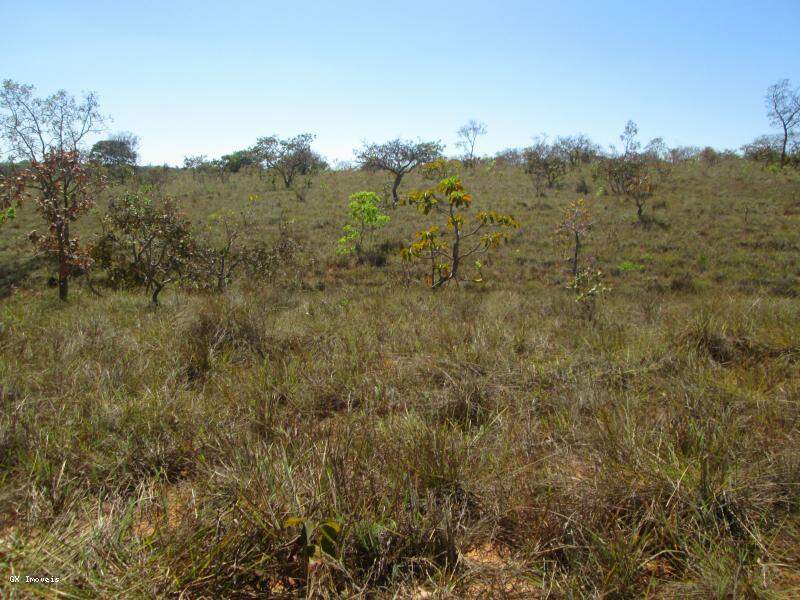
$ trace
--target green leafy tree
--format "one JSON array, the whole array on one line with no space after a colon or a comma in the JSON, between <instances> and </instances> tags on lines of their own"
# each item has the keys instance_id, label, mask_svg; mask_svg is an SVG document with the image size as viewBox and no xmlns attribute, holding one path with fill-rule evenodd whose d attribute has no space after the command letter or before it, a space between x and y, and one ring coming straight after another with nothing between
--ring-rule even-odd
<instances>
[{"instance_id":1,"label":"green leafy tree","mask_svg":"<svg viewBox=\"0 0 800 600\"><path fill-rule=\"evenodd\" d=\"M258 166L260 163L260 158L257 152L251 149L244 149L223 156L219 159L220 163L220 168L225 171L231 173L237 173L246 167Z\"/></svg>"},{"instance_id":2,"label":"green leafy tree","mask_svg":"<svg viewBox=\"0 0 800 600\"><path fill-rule=\"evenodd\" d=\"M123 132L114 135L107 139L96 142L92 147L89 153L89 161L102 166L114 177L121 181L127 176L133 172L138 161L138 151L139 139L131 133Z\"/></svg>"},{"instance_id":3,"label":"green leafy tree","mask_svg":"<svg viewBox=\"0 0 800 600\"><path fill-rule=\"evenodd\" d=\"M344 235L339 239L337 252L341 254L355 254L360 256L366 243L375 230L385 227L391 219L380 210L381 197L373 191L362 191L352 194L349 198L348 210L351 222L346 224L343 229Z\"/></svg>"},{"instance_id":4,"label":"green leafy tree","mask_svg":"<svg viewBox=\"0 0 800 600\"><path fill-rule=\"evenodd\" d=\"M437 214L445 218L446 222L443 228L435 225L415 233L415 240L401 253L406 260L422 259L429 264L430 273L427 280L433 290L451 281L460 281L462 266L468 259L473 258L478 282L482 279L481 270L482 264L477 257L496 249L509 239L509 229L519 228L519 224L511 215L503 215L493 211L482 211L469 218L467 212L472 204L473 197L466 192L458 177L453 176L442 180L437 188L412 192L405 201L415 206L423 215Z\"/></svg>"}]
</instances>

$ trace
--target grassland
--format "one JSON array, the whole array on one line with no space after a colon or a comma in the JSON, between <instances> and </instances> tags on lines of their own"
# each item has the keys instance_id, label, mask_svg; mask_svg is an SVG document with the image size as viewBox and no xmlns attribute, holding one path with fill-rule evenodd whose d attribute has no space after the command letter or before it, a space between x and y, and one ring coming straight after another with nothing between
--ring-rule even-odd
<instances>
[{"instance_id":1,"label":"grassland","mask_svg":"<svg viewBox=\"0 0 800 600\"><path fill-rule=\"evenodd\" d=\"M0 231L0 270L6 297L0 302L0 562L4 597L112 597L663 598L791 598L800 595L800 180L797 171L770 172L753 163L730 158L712 166L696 162L678 165L653 200L668 229L636 227L634 209L614 196L591 197L596 225L585 247L607 274L611 289L588 320L567 288L566 251L554 242L554 229L581 176L594 188L588 170L571 172L562 188L537 198L527 177L517 168L478 168L461 174L477 205L513 214L523 226L484 269L484 281L430 291L421 283L421 271L402 263L394 251L426 222L408 206L391 211L391 224L377 235L387 260L360 263L334 254L350 192L385 186L382 175L343 170L319 175L305 203L254 174L236 174L226 181L182 171L148 174L197 221L221 207L243 206L250 194L259 194L261 236L276 237L282 222L302 244L301 256L271 281L239 281L223 295L168 289L158 309L139 291L91 290L78 279L66 304L47 286L48 264L32 256L25 234L39 223L29 209ZM60 577L58 584L9 584L9 574ZM84 240L97 230L98 213L82 222ZM412 173L404 189L424 184ZM319 548L309 559L301 546Z\"/></svg>"}]
</instances>

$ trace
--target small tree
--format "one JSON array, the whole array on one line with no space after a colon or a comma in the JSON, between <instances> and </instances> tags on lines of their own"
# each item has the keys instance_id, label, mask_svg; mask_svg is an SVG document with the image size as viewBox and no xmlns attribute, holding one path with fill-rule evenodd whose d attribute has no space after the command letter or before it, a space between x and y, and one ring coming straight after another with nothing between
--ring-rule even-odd
<instances>
[{"instance_id":1,"label":"small tree","mask_svg":"<svg viewBox=\"0 0 800 600\"><path fill-rule=\"evenodd\" d=\"M622 156L638 155L641 145L637 138L639 130L637 124L630 119L626 124L622 134L619 137L622 144Z\"/></svg>"},{"instance_id":2,"label":"small tree","mask_svg":"<svg viewBox=\"0 0 800 600\"><path fill-rule=\"evenodd\" d=\"M198 247L196 265L200 267L200 272L196 274L198 281L209 277L218 293L224 291L247 259L247 248L243 246L243 236L252 226L252 222L245 212L237 213L226 208L209 216L207 220L206 230L202 233L204 243Z\"/></svg>"},{"instance_id":3,"label":"small tree","mask_svg":"<svg viewBox=\"0 0 800 600\"><path fill-rule=\"evenodd\" d=\"M446 217L446 232L436 226L417 232L414 241L401 253L406 260L423 259L430 264L429 286L434 290L452 280L459 282L462 264L469 258L479 256L497 248L509 239L508 229L519 228L519 224L511 215L502 215L492 211L479 211L469 223L466 213L472 203L472 196L466 192L457 176L441 180L438 189L411 192L406 201L416 206L421 213L427 215L433 212ZM480 281L482 264L477 259L474 264Z\"/></svg>"},{"instance_id":4,"label":"small tree","mask_svg":"<svg viewBox=\"0 0 800 600\"><path fill-rule=\"evenodd\" d=\"M120 180L124 180L125 176L133 171L138 161L138 151L139 139L131 133L124 132L116 134L105 140L98 141L93 145L89 154L89 161L104 167L113 175Z\"/></svg>"},{"instance_id":5,"label":"small tree","mask_svg":"<svg viewBox=\"0 0 800 600\"><path fill-rule=\"evenodd\" d=\"M638 221L648 229L653 223L653 219L645 213L647 201L651 198L656 188L656 174L654 170L645 158L639 155L630 155L607 158L605 164L605 177L610 189L615 193L631 200L636 207Z\"/></svg>"},{"instance_id":6,"label":"small tree","mask_svg":"<svg viewBox=\"0 0 800 600\"><path fill-rule=\"evenodd\" d=\"M0 119L0 136L8 142L13 158L25 160L29 166L17 174L12 184L4 186L4 204L19 203L25 196L32 196L36 203L36 210L45 220L47 231L44 235L33 231L30 237L40 250L55 256L58 262L58 284L60 300L66 300L68 296L68 280L76 268L86 268L90 262L77 237L70 237L70 225L87 212L94 202L94 194L103 183L101 179L92 178L86 168L80 151L86 135L97 131L102 121L95 95L90 93L80 102L62 90L46 98L33 97L34 87L6 80L0 92L0 107L5 113Z\"/></svg>"},{"instance_id":7,"label":"small tree","mask_svg":"<svg viewBox=\"0 0 800 600\"><path fill-rule=\"evenodd\" d=\"M381 144L363 144L363 147L355 152L358 165L365 170L374 171L387 171L394 176L391 190L393 203L395 207L399 202L398 190L404 175L422 164L433 161L441 155L444 146L439 142L416 142L404 140L398 138Z\"/></svg>"},{"instance_id":8,"label":"small tree","mask_svg":"<svg viewBox=\"0 0 800 600\"><path fill-rule=\"evenodd\" d=\"M103 220L104 231L94 248L94 254L100 264L107 269L114 283L124 283L142 285L151 295L151 303L157 306L159 294L166 286L186 278L190 271L190 263L196 255L196 247L190 222L181 215L174 200L168 197L156 202L144 192L128 193L121 198L112 201Z\"/></svg>"},{"instance_id":9,"label":"small tree","mask_svg":"<svg viewBox=\"0 0 800 600\"><path fill-rule=\"evenodd\" d=\"M789 79L783 79L768 88L765 101L768 112L768 117L772 125L778 127L782 130L782 140L780 154L780 165L782 169L786 162L788 140L800 121L800 91L796 89L791 89Z\"/></svg>"},{"instance_id":10,"label":"small tree","mask_svg":"<svg viewBox=\"0 0 800 600\"><path fill-rule=\"evenodd\" d=\"M277 172L283 180L285 187L289 190L297 175L312 175L327 168L327 164L324 159L311 148L311 144L316 137L312 134L306 133L287 139L281 139L276 136L260 137L252 151L265 169Z\"/></svg>"},{"instance_id":11,"label":"small tree","mask_svg":"<svg viewBox=\"0 0 800 600\"><path fill-rule=\"evenodd\" d=\"M571 203L565 210L561 221L557 229L556 234L561 241L572 247L571 270L573 277L577 277L579 270L579 257L585 238L590 231L593 225L590 211L586 204L585 200L580 199Z\"/></svg>"},{"instance_id":12,"label":"small tree","mask_svg":"<svg viewBox=\"0 0 800 600\"><path fill-rule=\"evenodd\" d=\"M595 160L600 154L600 148L595 144L584 134L578 134L573 136L558 137L553 144L558 150L561 155L569 162L570 166L575 166Z\"/></svg>"},{"instance_id":13,"label":"small tree","mask_svg":"<svg viewBox=\"0 0 800 600\"><path fill-rule=\"evenodd\" d=\"M556 145L548 144L545 138L536 138L533 145L524 149L524 170L531 178L538 195L544 195L544 187L553 188L558 185L566 172L568 163L564 155Z\"/></svg>"},{"instance_id":14,"label":"small tree","mask_svg":"<svg viewBox=\"0 0 800 600\"><path fill-rule=\"evenodd\" d=\"M337 253L342 254L355 254L360 257L364 246L375 230L385 227L390 220L389 216L382 213L380 209L381 199L375 192L363 191L352 194L349 198L350 200L348 207L351 222L343 226L344 236L339 239Z\"/></svg>"},{"instance_id":15,"label":"small tree","mask_svg":"<svg viewBox=\"0 0 800 600\"><path fill-rule=\"evenodd\" d=\"M230 173L237 173L246 167L254 167L260 165L260 157L256 151L250 149L246 149L233 152L222 156L219 160L219 168Z\"/></svg>"},{"instance_id":16,"label":"small tree","mask_svg":"<svg viewBox=\"0 0 800 600\"><path fill-rule=\"evenodd\" d=\"M471 119L468 123L464 125L457 130L457 136L458 140L456 146L460 148L464 151L464 163L468 166L474 166L475 160L475 146L478 137L486 134L488 131L487 124Z\"/></svg>"},{"instance_id":17,"label":"small tree","mask_svg":"<svg viewBox=\"0 0 800 600\"><path fill-rule=\"evenodd\" d=\"M648 228L656 221L645 213L646 203L653 195L657 187L659 177L664 176L668 171L659 169L659 162L646 152L640 152L640 145L636 138L638 127L630 120L626 126L624 131L620 138L623 143L623 152L606 157L601 168L608 187L614 193L622 196L633 202L636 207L638 221L644 226Z\"/></svg>"}]
</instances>

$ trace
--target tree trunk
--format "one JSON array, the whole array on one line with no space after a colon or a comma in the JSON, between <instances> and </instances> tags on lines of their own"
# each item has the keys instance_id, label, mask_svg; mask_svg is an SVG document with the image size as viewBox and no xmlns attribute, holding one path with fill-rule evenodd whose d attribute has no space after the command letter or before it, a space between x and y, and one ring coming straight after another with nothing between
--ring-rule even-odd
<instances>
[{"instance_id":1,"label":"tree trunk","mask_svg":"<svg viewBox=\"0 0 800 600\"><path fill-rule=\"evenodd\" d=\"M454 232L455 240L452 247L452 267L448 279L456 279L460 263L460 252L461 232L458 225L454 223ZM451 221L453 218L453 213L451 207Z\"/></svg>"},{"instance_id":2,"label":"tree trunk","mask_svg":"<svg viewBox=\"0 0 800 600\"><path fill-rule=\"evenodd\" d=\"M576 277L578 272L578 259L580 248L580 239L579 235L576 231L574 234L575 240L575 246L573 258L573 264L572 271L573 277Z\"/></svg>"},{"instance_id":3,"label":"tree trunk","mask_svg":"<svg viewBox=\"0 0 800 600\"><path fill-rule=\"evenodd\" d=\"M224 255L221 259L220 269L218 273L217 292L223 292L226 286L225 269L225 260Z\"/></svg>"},{"instance_id":4,"label":"tree trunk","mask_svg":"<svg viewBox=\"0 0 800 600\"><path fill-rule=\"evenodd\" d=\"M163 288L163 285L155 285L153 289L153 292L151 298L151 303L154 307L158 305L158 297Z\"/></svg>"},{"instance_id":5,"label":"tree trunk","mask_svg":"<svg viewBox=\"0 0 800 600\"><path fill-rule=\"evenodd\" d=\"M393 206L397 206L399 204L398 189L402 179L404 173L395 173L395 177L392 188L392 192Z\"/></svg>"},{"instance_id":6,"label":"tree trunk","mask_svg":"<svg viewBox=\"0 0 800 600\"><path fill-rule=\"evenodd\" d=\"M68 297L68 272L66 266L62 265L59 270L59 278L58 282L59 292L59 299L62 301L66 301Z\"/></svg>"},{"instance_id":7,"label":"tree trunk","mask_svg":"<svg viewBox=\"0 0 800 600\"><path fill-rule=\"evenodd\" d=\"M69 244L69 224L66 220L63 225L59 241L60 246L59 259L59 274L58 278L59 298L62 301L66 301L68 297L68 288L69 266L67 262L66 252L66 248Z\"/></svg>"},{"instance_id":8,"label":"tree trunk","mask_svg":"<svg viewBox=\"0 0 800 600\"><path fill-rule=\"evenodd\" d=\"M780 163L780 167L783 168L785 164L786 156L786 150L788 139L788 130L784 125L784 134L781 153Z\"/></svg>"}]
</instances>

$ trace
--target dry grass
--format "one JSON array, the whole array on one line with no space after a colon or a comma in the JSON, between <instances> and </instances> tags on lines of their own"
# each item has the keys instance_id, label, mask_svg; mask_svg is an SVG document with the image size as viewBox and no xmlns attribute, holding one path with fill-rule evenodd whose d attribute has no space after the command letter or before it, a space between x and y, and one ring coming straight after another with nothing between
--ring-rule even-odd
<instances>
[{"instance_id":1,"label":"dry grass","mask_svg":"<svg viewBox=\"0 0 800 600\"><path fill-rule=\"evenodd\" d=\"M23 237L34 217L24 214L0 234L4 283L14 285L0 305L0 512L2 573L60 576L57 586L1 584L5 595L55 597L284 597L494 598L519 597L790 598L800 594L800 299L800 178L796 172L773 174L736 159L713 166L682 164L656 199L670 228L647 231L633 225L634 211L612 196L592 199L598 224L586 247L608 274L612 290L588 321L566 289L566 254L552 242L556 221L583 173L572 173L564 188L537 199L520 171L476 169L463 177L478 201L519 218L523 229L483 270L487 282L429 292L392 252L381 268L333 255L350 192L383 187L382 176L343 171L320 176L304 204L253 175L239 174L225 182L181 172L164 174L162 184L196 220L220 207L242 205L252 192L263 196L262 220L270 232L284 219L305 247L299 272L271 281L241 281L222 296L167 290L162 308L151 309L144 293L103 290L100 298L81 285L66 305L46 286L47 264L31 261ZM389 248L411 236L419 217L400 207L379 239ZM322 527L329 520L342 526L328 551L309 558L302 547L323 544Z\"/></svg>"}]
</instances>

